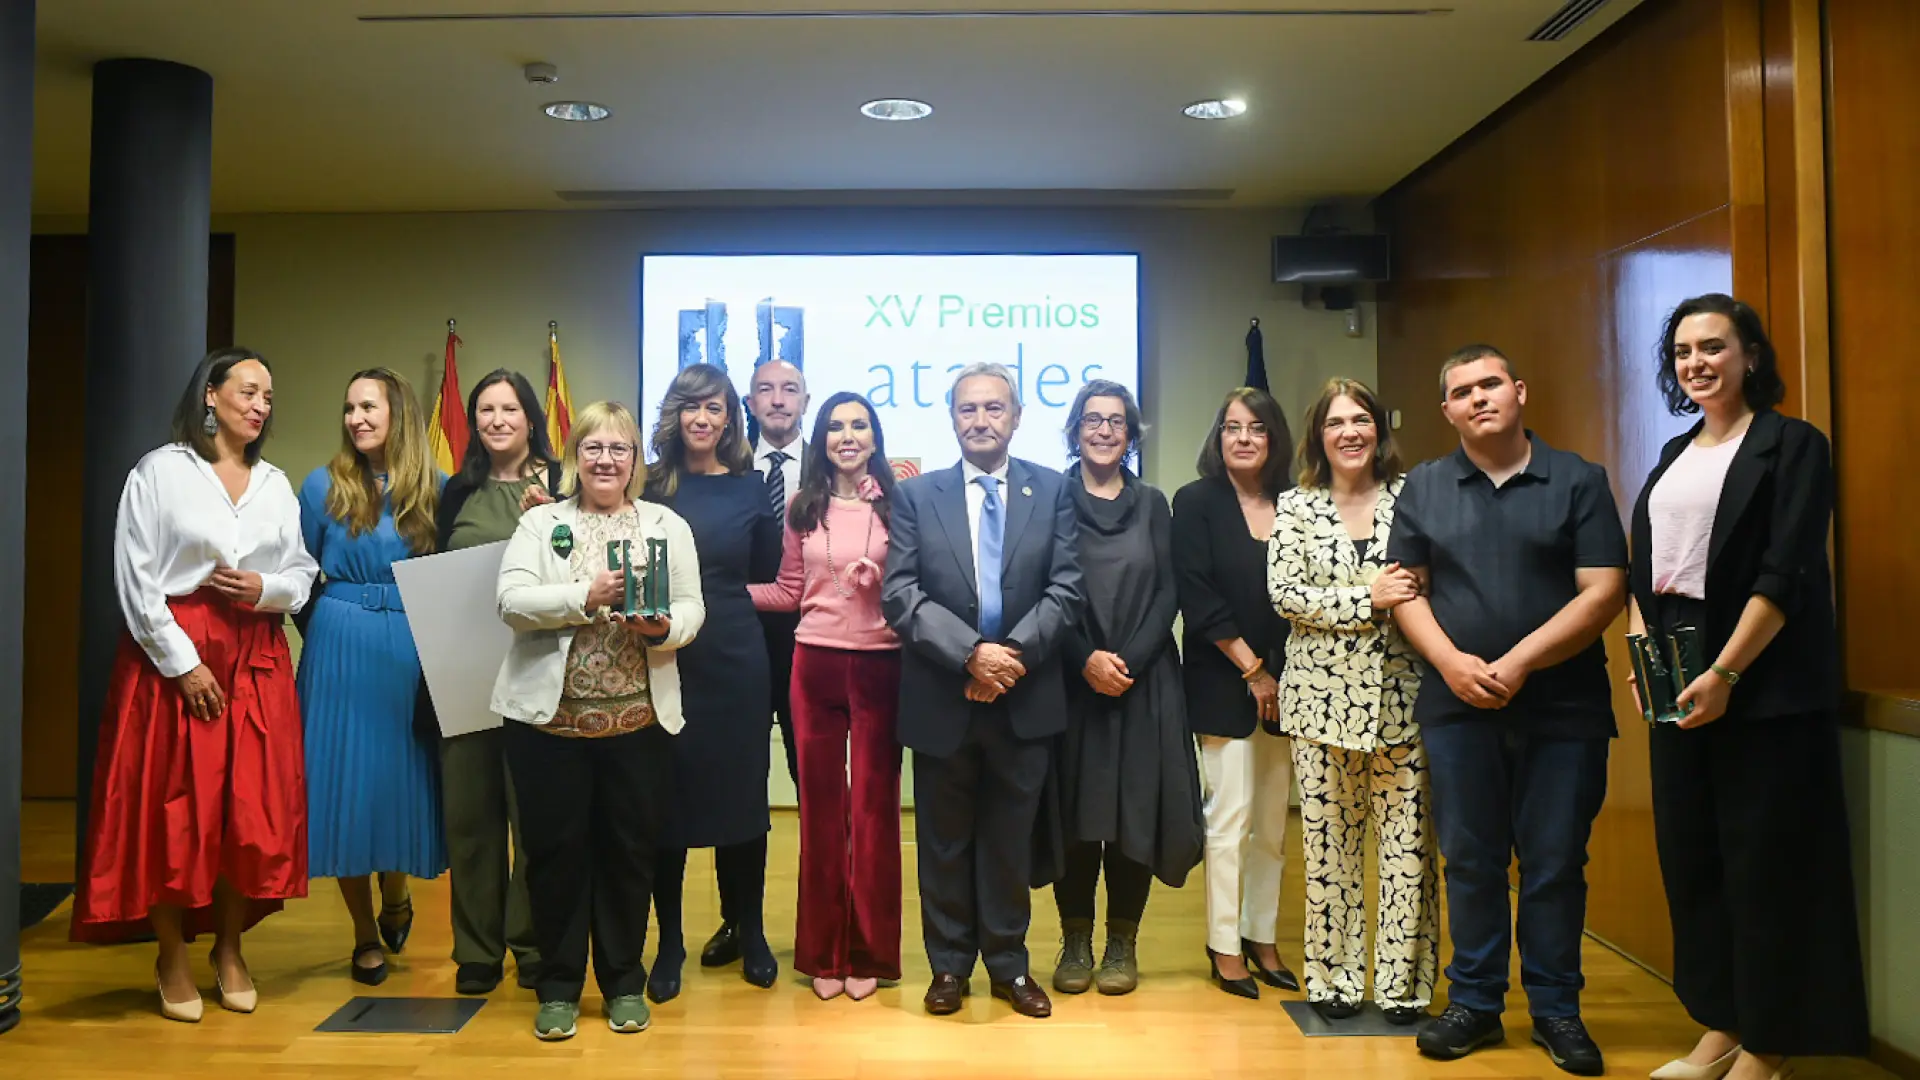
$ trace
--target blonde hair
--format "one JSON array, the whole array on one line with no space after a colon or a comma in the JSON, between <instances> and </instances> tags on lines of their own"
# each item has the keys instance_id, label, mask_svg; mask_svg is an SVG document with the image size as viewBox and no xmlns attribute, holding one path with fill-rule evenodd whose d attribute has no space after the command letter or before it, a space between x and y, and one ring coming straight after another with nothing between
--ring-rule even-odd
<instances>
[{"instance_id":1,"label":"blonde hair","mask_svg":"<svg viewBox=\"0 0 1920 1080\"><path fill-rule=\"evenodd\" d=\"M685 407L718 395L723 396L727 420L715 450L716 460L734 476L753 469L753 450L746 440L743 408L737 391L724 369L709 364L695 364L681 370L671 383L663 398L650 443L656 460L646 468L646 492L656 498L669 499L676 494L680 475L685 469L686 450L683 442L680 415Z\"/></svg>"},{"instance_id":2,"label":"blonde hair","mask_svg":"<svg viewBox=\"0 0 1920 1080\"><path fill-rule=\"evenodd\" d=\"M579 498L579 446L587 436L610 432L633 446L632 469L625 493L630 500L639 498L645 484L647 474L642 457L641 431L634 414L618 402L597 401L587 405L575 416L562 455L562 489Z\"/></svg>"},{"instance_id":3,"label":"blonde hair","mask_svg":"<svg viewBox=\"0 0 1920 1080\"><path fill-rule=\"evenodd\" d=\"M416 396L406 379L390 369L382 367L358 371L349 378L348 386L365 379L381 384L388 409L388 429L384 452L387 480L384 492L365 455L355 448L351 434L342 424L342 446L327 466L331 482L325 505L327 515L346 525L351 536L375 531L386 508L390 507L395 529L415 555L434 551L437 533L436 516L441 482L430 456L424 418Z\"/></svg>"}]
</instances>

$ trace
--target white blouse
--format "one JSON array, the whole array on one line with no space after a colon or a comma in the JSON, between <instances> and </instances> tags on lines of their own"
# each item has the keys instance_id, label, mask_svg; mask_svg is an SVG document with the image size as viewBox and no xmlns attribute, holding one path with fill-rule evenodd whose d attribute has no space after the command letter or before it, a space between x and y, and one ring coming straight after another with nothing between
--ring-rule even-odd
<instances>
[{"instance_id":1,"label":"white blouse","mask_svg":"<svg viewBox=\"0 0 1920 1080\"><path fill-rule=\"evenodd\" d=\"M1746 434L1742 434L1710 448L1690 443L1672 463L1648 497L1653 592L1704 599L1710 543L1718 504L1728 471Z\"/></svg>"},{"instance_id":2,"label":"white blouse","mask_svg":"<svg viewBox=\"0 0 1920 1080\"><path fill-rule=\"evenodd\" d=\"M298 501L283 471L263 461L253 464L246 491L234 502L210 464L187 444L169 444L146 454L127 477L118 509L115 534L115 588L129 632L164 677L176 678L201 664L196 647L175 620L167 600L197 592L220 566L260 573L263 589L256 609L268 612L296 612L304 605L319 568L303 546Z\"/></svg>"}]
</instances>

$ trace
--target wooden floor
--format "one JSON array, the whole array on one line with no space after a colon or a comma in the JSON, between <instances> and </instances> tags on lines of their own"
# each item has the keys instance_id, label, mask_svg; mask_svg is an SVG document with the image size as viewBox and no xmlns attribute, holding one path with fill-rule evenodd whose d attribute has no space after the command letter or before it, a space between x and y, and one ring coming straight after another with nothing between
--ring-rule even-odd
<instances>
[{"instance_id":1,"label":"wooden floor","mask_svg":"<svg viewBox=\"0 0 1920 1080\"><path fill-rule=\"evenodd\" d=\"M906 980L864 1002L819 1002L790 967L797 830L792 814L776 814L769 866L768 923L784 971L772 991L749 987L734 968L707 973L690 961L682 998L654 1009L653 1028L640 1035L617 1035L604 1028L591 989L576 1039L544 1045L530 1035L533 1002L508 979L466 1029L454 1036L322 1035L312 1029L356 993L452 996L446 878L414 885L418 919L412 941L384 987L367 991L348 980L349 923L329 881L248 936L247 951L263 1002L254 1016L231 1015L212 1006L197 1027L168 1022L155 1011L151 946L85 947L67 943L67 908L24 934L25 1020L0 1041L0 1076L10 1080L351 1077L527 1080L635 1076L786 1078L816 1080L964 1077L1111 1078L1437 1077L1452 1080L1562 1076L1528 1040L1524 996L1510 998L1507 1045L1452 1064L1427 1061L1403 1038L1303 1038L1279 1006L1289 996L1269 991L1258 1003L1227 996L1206 981L1198 872L1181 891L1155 885L1141 941L1142 987L1124 998L1056 995L1053 1019L1025 1020L987 997L984 973L976 975L972 1004L958 1016L931 1019L919 1007L928 972L920 946L911 845L906 854ZM1640 1076L1690 1045L1697 1035L1666 984L1589 939L1584 1017L1607 1056L1610 1076ZM73 811L66 803L28 803L25 815L25 881L68 878ZM687 908L691 950L696 951L717 920L711 861L700 852L690 861ZM1299 970L1302 897L1295 835L1281 911L1282 954ZM1036 894L1030 943L1037 978L1049 978L1058 930L1050 894ZM1887 1078L1891 1075L1861 1061L1802 1062L1802 1077Z\"/></svg>"}]
</instances>

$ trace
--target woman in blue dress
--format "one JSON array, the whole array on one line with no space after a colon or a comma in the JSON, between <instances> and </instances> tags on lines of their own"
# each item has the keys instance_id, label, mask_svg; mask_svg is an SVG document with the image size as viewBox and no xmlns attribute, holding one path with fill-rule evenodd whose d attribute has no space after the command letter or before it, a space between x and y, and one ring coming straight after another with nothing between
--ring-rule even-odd
<instances>
[{"instance_id":1,"label":"woman in blue dress","mask_svg":"<svg viewBox=\"0 0 1920 1080\"><path fill-rule=\"evenodd\" d=\"M770 755L769 657L747 584L771 581L777 575L783 539L766 484L754 470L739 397L724 370L701 363L681 370L664 396L651 444L656 459L648 468L645 499L668 506L690 525L700 564L705 620L699 636L677 653L685 727L673 741L675 784L673 808L657 857L652 894L660 938L646 993L657 1003L678 996L685 957L682 898L687 849L712 848L723 919L737 927L745 981L765 989L775 984L779 966L765 938L763 912L769 809L767 784Z\"/></svg>"},{"instance_id":2,"label":"woman in blue dress","mask_svg":"<svg viewBox=\"0 0 1920 1080\"><path fill-rule=\"evenodd\" d=\"M434 761L436 743L416 737L414 722L421 667L392 570L394 561L433 551L441 477L432 465L421 410L409 384L391 369L375 368L352 375L344 402L342 447L330 463L308 475L298 494L306 548L318 562L325 582L308 605L297 682L305 729L311 877L336 877L355 929L350 971L355 981L375 986L387 977L384 949L399 953L413 924L407 876L434 878L448 867ZM374 912L369 876L379 873L384 908Z\"/></svg>"}]
</instances>

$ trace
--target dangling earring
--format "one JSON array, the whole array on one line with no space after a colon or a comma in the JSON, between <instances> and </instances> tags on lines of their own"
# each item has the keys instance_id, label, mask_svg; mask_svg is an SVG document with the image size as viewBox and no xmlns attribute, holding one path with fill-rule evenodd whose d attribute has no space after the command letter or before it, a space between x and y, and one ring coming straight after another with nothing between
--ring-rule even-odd
<instances>
[{"instance_id":1,"label":"dangling earring","mask_svg":"<svg viewBox=\"0 0 1920 1080\"><path fill-rule=\"evenodd\" d=\"M206 410L202 426L203 431L208 437L216 436L219 431L219 427L214 408L209 405Z\"/></svg>"}]
</instances>

